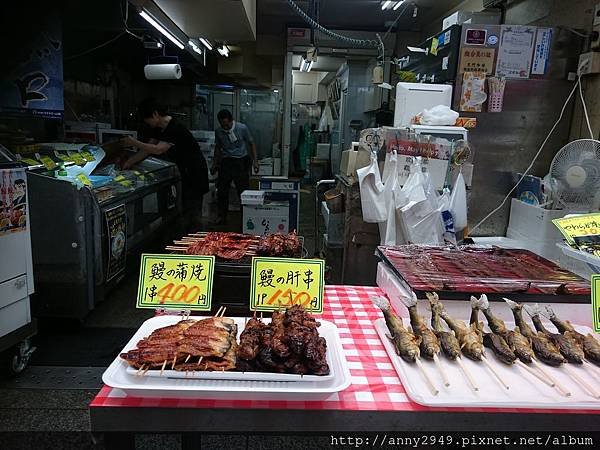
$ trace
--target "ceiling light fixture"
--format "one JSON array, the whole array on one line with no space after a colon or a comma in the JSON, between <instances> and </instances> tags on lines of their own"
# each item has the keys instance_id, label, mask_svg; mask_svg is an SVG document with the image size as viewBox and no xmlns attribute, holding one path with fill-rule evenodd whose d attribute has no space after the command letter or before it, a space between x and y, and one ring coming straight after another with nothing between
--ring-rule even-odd
<instances>
[{"instance_id":1,"label":"ceiling light fixture","mask_svg":"<svg viewBox=\"0 0 600 450\"><path fill-rule=\"evenodd\" d=\"M393 8L394 11L398 9L405 1L403 0L402 1L398 1Z\"/></svg>"},{"instance_id":2,"label":"ceiling light fixture","mask_svg":"<svg viewBox=\"0 0 600 450\"><path fill-rule=\"evenodd\" d=\"M392 0L386 0L388 1L384 1L381 7L382 10L386 10L390 5L392 2Z\"/></svg>"},{"instance_id":3,"label":"ceiling light fixture","mask_svg":"<svg viewBox=\"0 0 600 450\"><path fill-rule=\"evenodd\" d=\"M230 49L227 47L228 46L223 44L222 46L218 47L217 48L218 53L222 56L224 57L228 57L229 55Z\"/></svg>"},{"instance_id":4,"label":"ceiling light fixture","mask_svg":"<svg viewBox=\"0 0 600 450\"><path fill-rule=\"evenodd\" d=\"M183 50L185 47L183 43L163 26L157 20L144 10L143 9L139 11L140 16L143 18L157 30L174 44L180 49Z\"/></svg>"},{"instance_id":5,"label":"ceiling light fixture","mask_svg":"<svg viewBox=\"0 0 600 450\"><path fill-rule=\"evenodd\" d=\"M190 39L188 42L189 46L191 47L193 51L201 55L202 55L203 52L201 48L194 42Z\"/></svg>"},{"instance_id":6,"label":"ceiling light fixture","mask_svg":"<svg viewBox=\"0 0 600 450\"><path fill-rule=\"evenodd\" d=\"M310 72L313 66L313 61L309 61L304 57L303 56L301 62L300 67L300 71L303 72Z\"/></svg>"},{"instance_id":7,"label":"ceiling light fixture","mask_svg":"<svg viewBox=\"0 0 600 450\"><path fill-rule=\"evenodd\" d=\"M202 44L210 51L214 50L212 45L206 38L200 37L199 39Z\"/></svg>"}]
</instances>

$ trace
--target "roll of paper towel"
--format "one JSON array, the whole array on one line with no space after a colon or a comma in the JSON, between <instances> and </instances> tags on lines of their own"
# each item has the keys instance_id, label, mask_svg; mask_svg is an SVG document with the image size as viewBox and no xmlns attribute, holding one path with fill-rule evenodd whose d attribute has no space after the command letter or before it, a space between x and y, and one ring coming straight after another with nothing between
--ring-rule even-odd
<instances>
[{"instance_id":1,"label":"roll of paper towel","mask_svg":"<svg viewBox=\"0 0 600 450\"><path fill-rule=\"evenodd\" d=\"M181 65L177 64L148 64L144 68L145 77L149 80L179 79L182 77Z\"/></svg>"}]
</instances>

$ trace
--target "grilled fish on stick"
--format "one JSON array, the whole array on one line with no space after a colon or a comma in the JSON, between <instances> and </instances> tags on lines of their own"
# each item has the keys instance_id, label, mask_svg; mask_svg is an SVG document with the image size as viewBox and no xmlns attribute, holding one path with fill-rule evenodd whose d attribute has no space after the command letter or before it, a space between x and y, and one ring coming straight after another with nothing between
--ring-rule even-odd
<instances>
[{"instance_id":1,"label":"grilled fish on stick","mask_svg":"<svg viewBox=\"0 0 600 450\"><path fill-rule=\"evenodd\" d=\"M584 335L576 331L572 324L567 320L564 321L558 318L554 312L550 307L546 307L546 314L549 319L557 328L561 333L572 338L577 339L582 346L586 359L595 364L600 366L600 342L591 334Z\"/></svg>"},{"instance_id":2,"label":"grilled fish on stick","mask_svg":"<svg viewBox=\"0 0 600 450\"><path fill-rule=\"evenodd\" d=\"M439 354L441 350L439 340L433 331L427 327L423 317L418 314L417 305L417 297L413 292L411 298L403 298L402 301L407 307L409 312L412 331L416 336L421 338L420 347L420 354L428 359L434 359L435 356Z\"/></svg>"},{"instance_id":3,"label":"grilled fish on stick","mask_svg":"<svg viewBox=\"0 0 600 450\"><path fill-rule=\"evenodd\" d=\"M483 336L483 344L486 348L490 348L498 358L498 359L506 364L512 365L517 358L512 350L502 335L494 333L485 333L483 330L483 323L478 320L479 311L481 307L489 309L489 305L486 297L478 298L474 296L471 296L471 304L472 310L470 323L476 325ZM507 331L505 326L504 329Z\"/></svg>"},{"instance_id":4,"label":"grilled fish on stick","mask_svg":"<svg viewBox=\"0 0 600 450\"><path fill-rule=\"evenodd\" d=\"M561 354L559 350L549 338L543 335L535 333L523 318L522 311L523 305L517 303L504 297L504 299L511 309L517 325L521 334L530 340L533 349L536 356L543 362L549 365L555 366L559 366L565 362L564 358Z\"/></svg>"},{"instance_id":5,"label":"grilled fish on stick","mask_svg":"<svg viewBox=\"0 0 600 450\"><path fill-rule=\"evenodd\" d=\"M454 332L460 344L460 347L465 356L477 361L481 360L484 354L484 348L481 334L476 324L474 322L469 328L463 321L452 318L447 312L441 303L438 303L439 313L440 316Z\"/></svg>"},{"instance_id":6,"label":"grilled fish on stick","mask_svg":"<svg viewBox=\"0 0 600 450\"><path fill-rule=\"evenodd\" d=\"M582 364L585 357L583 347L576 338L570 335L553 333L547 330L543 324L540 317L541 309L538 304L533 305L526 305L525 309L530 316L539 335L544 336L551 340L568 362L576 364Z\"/></svg>"},{"instance_id":7,"label":"grilled fish on stick","mask_svg":"<svg viewBox=\"0 0 600 450\"><path fill-rule=\"evenodd\" d=\"M435 293L426 293L431 307L431 324L434 332L438 338L442 349L445 355L454 361L461 356L460 344L453 331L444 331L441 322L440 313L443 306L439 301L439 296Z\"/></svg>"},{"instance_id":8,"label":"grilled fish on stick","mask_svg":"<svg viewBox=\"0 0 600 450\"><path fill-rule=\"evenodd\" d=\"M391 309L389 301L382 297L373 297L373 303L382 310L389 331L391 335L391 340L395 347L397 354L402 357L405 361L411 363L420 357L420 348L421 338L416 336L404 327L401 319L396 316Z\"/></svg>"}]
</instances>

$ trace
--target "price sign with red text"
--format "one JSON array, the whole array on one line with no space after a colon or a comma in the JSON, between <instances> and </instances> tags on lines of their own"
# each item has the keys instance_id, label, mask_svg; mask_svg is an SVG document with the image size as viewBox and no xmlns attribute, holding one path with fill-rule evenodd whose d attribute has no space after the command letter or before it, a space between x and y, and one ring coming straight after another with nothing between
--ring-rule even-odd
<instances>
[{"instance_id":1,"label":"price sign with red text","mask_svg":"<svg viewBox=\"0 0 600 450\"><path fill-rule=\"evenodd\" d=\"M254 257L252 264L250 309L257 311L273 311L283 307L288 307L298 303L311 312L318 313L323 312L324 260Z\"/></svg>"},{"instance_id":2,"label":"price sign with red text","mask_svg":"<svg viewBox=\"0 0 600 450\"><path fill-rule=\"evenodd\" d=\"M137 308L177 308L201 311L210 311L214 269L214 256L143 254L141 264L137 300Z\"/></svg>"}]
</instances>

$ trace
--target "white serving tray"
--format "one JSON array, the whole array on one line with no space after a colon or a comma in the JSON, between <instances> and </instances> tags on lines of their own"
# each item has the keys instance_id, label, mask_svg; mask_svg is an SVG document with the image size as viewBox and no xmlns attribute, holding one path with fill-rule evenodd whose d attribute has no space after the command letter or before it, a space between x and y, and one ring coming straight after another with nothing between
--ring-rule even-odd
<instances>
[{"instance_id":1,"label":"white serving tray","mask_svg":"<svg viewBox=\"0 0 600 450\"><path fill-rule=\"evenodd\" d=\"M463 357L462 361L478 385L479 391L475 392L470 388L457 362L452 361L440 354L440 361L451 385L445 388L434 362L422 358L421 360L426 371L440 393L434 396L427 386L420 371L415 364L408 363L395 353L395 349L389 338L389 332L384 319L378 319L375 323L375 327L409 397L418 404L435 407L474 407L556 409L600 409L600 401L588 395L566 373L564 369L556 368L540 363L542 367L571 393L570 397L563 396L555 389L545 384L517 365L509 366L499 361L490 349L486 349L486 358L510 388L502 388L485 365ZM600 388L595 374L600 373L600 368L592 369L569 363L570 368L599 392ZM576 330L584 334L592 332L589 328L575 325ZM514 323L505 322L508 328L514 328ZM408 319L402 319L406 327L410 325ZM552 325L546 324L549 330L553 331Z\"/></svg>"},{"instance_id":2,"label":"white serving tray","mask_svg":"<svg viewBox=\"0 0 600 450\"><path fill-rule=\"evenodd\" d=\"M351 383L350 373L336 326L331 322L320 320L319 334L327 340L327 359L330 369L330 374L326 376L304 376L289 374L278 374L251 372L217 372L199 371L186 377L185 372L166 370L160 377L160 370L149 371L143 376L135 376L136 371L118 356L103 374L103 382L107 385L124 391L129 395L160 397L206 397L207 393L215 394L236 392L245 393L330 394L347 388ZM136 347L137 342L151 333L155 329L173 324L181 319L176 316L157 316L145 321L121 352L127 351ZM234 318L240 334L244 327L245 318ZM147 376L152 372L152 376Z\"/></svg>"}]
</instances>

